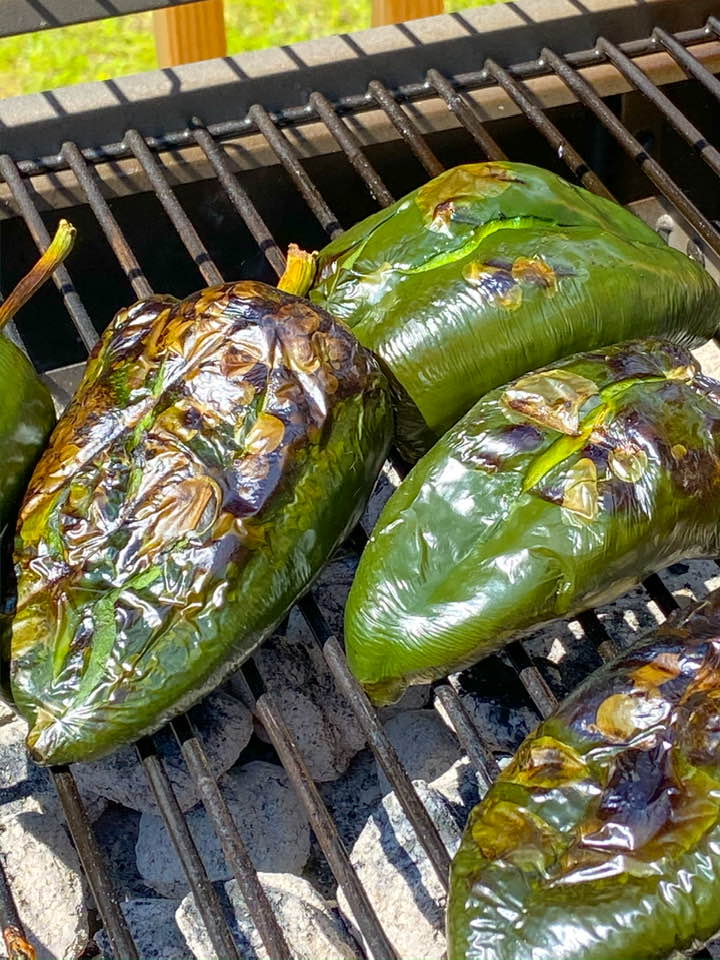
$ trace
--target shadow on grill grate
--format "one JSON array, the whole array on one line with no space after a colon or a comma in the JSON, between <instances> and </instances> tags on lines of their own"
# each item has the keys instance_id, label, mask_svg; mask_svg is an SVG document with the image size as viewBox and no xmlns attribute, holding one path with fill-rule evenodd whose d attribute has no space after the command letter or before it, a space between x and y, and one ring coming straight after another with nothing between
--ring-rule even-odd
<instances>
[{"instance_id":1,"label":"shadow on grill grate","mask_svg":"<svg viewBox=\"0 0 720 960\"><path fill-rule=\"evenodd\" d=\"M674 102L675 91L661 89L636 64L637 57L665 52L715 117L720 106L720 82L693 53L693 47L720 37L720 23L712 17L706 24L674 36L659 28L644 40L617 44L600 37L594 50L562 56L545 47L536 61L513 67L488 59L475 74L453 77L430 68L423 82L393 90L378 80L338 105L318 90L310 95L306 108L282 117L257 104L224 131L224 136L262 134L277 163L327 235L333 237L343 228L290 135L289 120L323 123L337 145L336 168L345 157L377 205L386 206L395 199L374 161L382 151L365 147L353 125L354 110L381 109L407 149L398 163L418 162L429 178L443 170L441 137L422 133L422 109L433 101L444 103L464 133L459 150L464 161L506 158L502 137L509 121L488 122L470 93L495 86L505 92L524 117L522 131L526 137L529 123L573 177L598 195L612 196L600 175L561 130L569 125L562 109L545 106L527 82L536 76L558 79L573 93L572 126L587 144L586 132L577 127L578 110L599 137L606 154L613 139L643 176L643 194L660 194L654 210L670 209L685 229L694 251L712 265L720 255L716 200L694 201L688 194L699 165L720 175L720 153ZM513 670L538 716L547 716L560 695L595 664L612 657L623 647L618 624L662 620L679 604L673 592L707 577L707 565L694 565L698 577L686 568L671 576L670 587L655 575L630 600L598 613L587 611L572 626L568 641L582 652L577 663L550 646L551 630L509 647L497 667ZM389 960L398 955L358 878L342 840L273 693L263 690L258 671L249 671L242 698L267 733L301 801L319 845L353 913L369 954L379 960ZM377 715L347 668L342 648L312 593L299 602L300 611L337 684L435 870L441 888L447 890L448 851ZM236 879L269 957L279 960L292 954L189 718L181 717L171 725L199 797L215 830L230 873ZM137 744L138 755L216 953L225 960L238 957L238 950L152 737ZM54 769L53 779L114 956L126 960L139 956L70 768ZM103 149L85 153L73 142L65 142L53 168L71 170L128 284L138 299L153 293L145 271L155 265L141 262L116 216L121 204L109 203L94 161L103 156ZM603 63L613 64L633 91L690 147L683 156L684 188L625 125L618 98L598 95L582 70ZM168 178L158 144L129 129L114 154L133 156L203 282L216 285L225 279ZM246 186L218 132L194 118L186 137L201 151L229 202L276 276L285 267L282 249ZM473 671L435 686L434 707L448 720L476 772L481 789L486 789L499 769L488 734L466 708L463 694L473 686ZM41 171L42 163L17 162L7 154L0 156L0 173L39 251L47 248L49 235L28 175ZM98 339L96 329L67 269L55 273L55 280L82 347L89 351ZM8 886L0 882L2 925L19 923ZM58 397L66 398L70 380L61 374L53 378ZM357 554L370 530L357 529L349 545Z\"/></svg>"}]
</instances>

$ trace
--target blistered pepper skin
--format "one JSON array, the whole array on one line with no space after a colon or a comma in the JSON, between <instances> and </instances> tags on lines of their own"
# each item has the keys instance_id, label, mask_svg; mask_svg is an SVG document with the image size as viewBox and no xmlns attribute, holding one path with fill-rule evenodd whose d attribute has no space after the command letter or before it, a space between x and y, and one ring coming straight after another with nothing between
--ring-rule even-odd
<instances>
[{"instance_id":1,"label":"blistered pepper skin","mask_svg":"<svg viewBox=\"0 0 720 960\"><path fill-rule=\"evenodd\" d=\"M14 526L20 501L35 465L56 421L54 404L49 392L22 351L0 333L0 382L2 386L2 401L0 405L0 455L3 467L0 477L0 530Z\"/></svg>"},{"instance_id":2,"label":"blistered pepper skin","mask_svg":"<svg viewBox=\"0 0 720 960\"><path fill-rule=\"evenodd\" d=\"M317 281L310 297L350 325L360 340L378 355L389 372L396 396L398 446L411 463L488 391L527 372L572 354L633 338L660 336L694 347L712 336L720 325L720 301L716 285L700 266L667 245L653 230L624 208L572 185L552 173L527 164L494 162L461 166L448 171L391 206L349 229L319 253Z\"/></svg>"},{"instance_id":3,"label":"blistered pepper skin","mask_svg":"<svg viewBox=\"0 0 720 960\"><path fill-rule=\"evenodd\" d=\"M696 949L720 928L720 591L592 675L529 737L471 816L452 866L447 922L449 960L657 960Z\"/></svg>"},{"instance_id":4,"label":"blistered pepper skin","mask_svg":"<svg viewBox=\"0 0 720 960\"><path fill-rule=\"evenodd\" d=\"M613 599L651 573L683 558L716 555L720 547L720 384L704 377L689 351L665 340L635 341L568 358L489 393L419 461L387 503L361 559L346 606L345 632L348 660L355 675L378 704L395 700L407 684L425 682L473 663L530 629Z\"/></svg>"},{"instance_id":5,"label":"blistered pepper skin","mask_svg":"<svg viewBox=\"0 0 720 960\"><path fill-rule=\"evenodd\" d=\"M80 386L35 471L21 513L16 541L17 611L13 626L11 676L14 699L29 723L28 748L39 763L61 763L96 758L155 729L202 696L252 652L305 589L360 515L385 455L393 428L387 384L375 361L344 326L308 302L260 283L246 282L205 289L181 302L161 296L121 311L105 333Z\"/></svg>"}]
</instances>

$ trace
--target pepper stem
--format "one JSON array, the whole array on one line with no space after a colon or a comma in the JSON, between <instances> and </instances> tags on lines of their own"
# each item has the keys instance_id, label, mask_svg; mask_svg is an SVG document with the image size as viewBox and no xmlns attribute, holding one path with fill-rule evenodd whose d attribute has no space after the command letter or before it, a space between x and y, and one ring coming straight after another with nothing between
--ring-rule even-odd
<instances>
[{"instance_id":1,"label":"pepper stem","mask_svg":"<svg viewBox=\"0 0 720 960\"><path fill-rule=\"evenodd\" d=\"M0 305L0 331L32 296L35 292L52 274L57 267L61 265L71 251L75 240L76 228L64 219L59 222L54 238L47 249L33 267L19 282L13 290Z\"/></svg>"},{"instance_id":2,"label":"pepper stem","mask_svg":"<svg viewBox=\"0 0 720 960\"><path fill-rule=\"evenodd\" d=\"M277 283L278 289L300 296L304 296L311 286L315 276L316 268L317 252L309 253L303 250L297 245L293 243L288 246L287 262L285 270Z\"/></svg>"}]
</instances>

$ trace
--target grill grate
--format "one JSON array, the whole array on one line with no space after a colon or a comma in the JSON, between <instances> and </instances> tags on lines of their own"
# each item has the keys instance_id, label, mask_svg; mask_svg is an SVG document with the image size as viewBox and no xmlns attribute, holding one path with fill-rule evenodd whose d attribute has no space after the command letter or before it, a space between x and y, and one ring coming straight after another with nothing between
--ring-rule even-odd
<instances>
[{"instance_id":1,"label":"grill grate","mask_svg":"<svg viewBox=\"0 0 720 960\"><path fill-rule=\"evenodd\" d=\"M326 234L332 238L342 231L339 220L304 167L299 152L285 132L288 126L321 120L380 207L394 200L346 117L379 107L430 178L444 168L406 106L416 100L440 99L477 144L484 160L506 158L468 92L484 87L501 87L564 163L572 176L597 195L609 197L611 192L555 124L525 81L542 75L561 79L584 107L592 113L660 193L690 225L700 250L720 255L720 235L716 227L642 145L579 71L586 67L609 62L660 112L714 172L720 174L720 153L632 60L643 55L665 51L687 76L720 101L720 82L689 49L720 36L720 23L712 16L705 26L673 35L657 27L648 38L616 45L601 36L595 48L562 56L545 47L537 60L506 67L489 58L477 72L452 77L430 68L424 82L390 88L374 79L365 91L332 101L320 91L312 92L306 105L272 113L259 103L231 122L206 126L195 118L185 130L152 139L131 128L118 143L83 149L67 141L56 156L16 162L9 154L0 155L0 173L39 251L47 247L50 238L26 181L31 174L71 169L136 297L149 297L153 289L104 196L95 164L109 158L134 157L206 284L223 283L222 275L175 194L156 155L160 151L194 143L202 151L229 199L276 275L284 268L284 254L237 176L223 140L259 131ZM246 703L264 726L306 811L317 840L353 911L370 953L378 960L390 960L397 956L352 866L342 840L272 695L261 691L256 700L246 684ZM375 711L351 675L340 646L311 593L298 604L340 690L345 697L442 884L447 889L448 854ZM193 780L269 956L275 960L290 958L290 951L189 719L183 715L171 725ZM218 956L235 959L238 954L215 893L151 736L137 744L138 754ZM68 767L52 770L68 825L116 959L135 960L138 955L101 852ZM484 788L489 786L499 766L462 703L453 680L435 686L435 707L448 717ZM553 692L521 642L515 642L505 654L540 715L547 716L557 702ZM97 334L65 266L53 277L82 344L89 351L97 341ZM607 661L621 648L591 610L578 618L582 630L601 658ZM644 589L666 617L678 604L658 576L646 579ZM0 921L18 924L11 893L0 874ZM357 528L348 545L360 552L368 532Z\"/></svg>"}]
</instances>

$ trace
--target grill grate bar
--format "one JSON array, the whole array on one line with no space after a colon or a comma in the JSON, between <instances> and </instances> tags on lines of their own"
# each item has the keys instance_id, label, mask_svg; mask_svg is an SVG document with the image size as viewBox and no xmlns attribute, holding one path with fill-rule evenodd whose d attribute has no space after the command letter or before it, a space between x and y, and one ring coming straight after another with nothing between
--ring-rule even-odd
<instances>
[{"instance_id":1,"label":"grill grate bar","mask_svg":"<svg viewBox=\"0 0 720 960\"><path fill-rule=\"evenodd\" d=\"M432 67L427 73L427 82L444 101L463 126L471 135L483 151L488 160L507 160L506 155L486 128L477 109L462 92L456 90L452 83L437 70Z\"/></svg>"},{"instance_id":2,"label":"grill grate bar","mask_svg":"<svg viewBox=\"0 0 720 960\"><path fill-rule=\"evenodd\" d=\"M679 605L670 591L657 574L653 574L644 580L643 585L664 616L669 617L673 612L679 608Z\"/></svg>"},{"instance_id":3,"label":"grill grate bar","mask_svg":"<svg viewBox=\"0 0 720 960\"><path fill-rule=\"evenodd\" d=\"M326 125L354 168L365 182L369 189L371 194L381 207L386 207L394 202L394 198L364 153L358 138L337 115L330 101L321 93L316 91L310 94L309 102L320 118Z\"/></svg>"},{"instance_id":4,"label":"grill grate bar","mask_svg":"<svg viewBox=\"0 0 720 960\"><path fill-rule=\"evenodd\" d=\"M257 103L250 108L248 114L265 138L324 229L333 238L341 232L341 227L320 193L303 168L295 149L277 127L265 108Z\"/></svg>"},{"instance_id":5,"label":"grill grate bar","mask_svg":"<svg viewBox=\"0 0 720 960\"><path fill-rule=\"evenodd\" d=\"M187 715L182 715L171 725L188 767L197 787L202 801L222 848L226 863L236 879L253 921L272 960L292 960L290 950L263 887L260 882L246 846L242 839L225 800L211 771L204 751Z\"/></svg>"},{"instance_id":6,"label":"grill grate bar","mask_svg":"<svg viewBox=\"0 0 720 960\"><path fill-rule=\"evenodd\" d=\"M714 75L702 64L681 44L671 35L658 26L653 32L653 39L659 42L688 75L696 80L718 99L720 99L720 80Z\"/></svg>"},{"instance_id":7,"label":"grill grate bar","mask_svg":"<svg viewBox=\"0 0 720 960\"><path fill-rule=\"evenodd\" d=\"M600 196L610 199L614 199L601 180L550 119L524 86L513 78L511 73L489 58L484 64L489 75L493 77L556 151L573 173L587 189Z\"/></svg>"},{"instance_id":8,"label":"grill grate bar","mask_svg":"<svg viewBox=\"0 0 720 960\"><path fill-rule=\"evenodd\" d=\"M186 874L197 907L201 914L214 949L223 960L240 960L235 944L216 894L186 823L166 771L156 753L154 744L151 738L146 737L137 742L136 748L166 827Z\"/></svg>"},{"instance_id":9,"label":"grill grate bar","mask_svg":"<svg viewBox=\"0 0 720 960\"><path fill-rule=\"evenodd\" d=\"M251 199L239 182L231 167L227 155L222 147L218 145L205 127L195 120L193 131L196 142L206 155L227 195L245 223L260 249L265 255L270 265L278 276L285 270L285 257Z\"/></svg>"},{"instance_id":10,"label":"grill grate bar","mask_svg":"<svg viewBox=\"0 0 720 960\"><path fill-rule=\"evenodd\" d=\"M626 128L582 76L564 60L550 49L544 47L542 55L572 92L577 96L580 102L591 110L615 138L628 155L634 160L653 183L693 226L716 254L720 255L720 235L711 224L658 162L648 155L640 143Z\"/></svg>"},{"instance_id":11,"label":"grill grate bar","mask_svg":"<svg viewBox=\"0 0 720 960\"><path fill-rule=\"evenodd\" d=\"M138 960L138 953L124 916L120 908L117 893L78 791L73 775L67 766L58 766L51 769L52 778L61 803L71 836L109 939L113 955L119 960Z\"/></svg>"},{"instance_id":12,"label":"grill grate bar","mask_svg":"<svg viewBox=\"0 0 720 960\"><path fill-rule=\"evenodd\" d=\"M692 148L696 150L715 173L720 175L720 153L671 101L649 78L646 74L611 42L602 37L598 41L598 50L606 56L628 81L644 94L688 143Z\"/></svg>"},{"instance_id":13,"label":"grill grate bar","mask_svg":"<svg viewBox=\"0 0 720 960\"><path fill-rule=\"evenodd\" d=\"M306 810L311 826L336 879L342 888L355 918L372 955L377 960L397 960L397 955L384 930L354 870L345 847L326 808L277 705L270 694L264 693L256 702L256 716L260 719L278 754Z\"/></svg>"},{"instance_id":14,"label":"grill grate bar","mask_svg":"<svg viewBox=\"0 0 720 960\"><path fill-rule=\"evenodd\" d=\"M0 159L0 174L10 190L23 218L40 253L44 253L52 240L13 159L8 154L1 154ZM67 310L83 343L89 352L99 339L96 331L75 288L67 269L64 265L59 265L53 273L53 279L57 288L62 296Z\"/></svg>"},{"instance_id":15,"label":"grill grate bar","mask_svg":"<svg viewBox=\"0 0 720 960\"><path fill-rule=\"evenodd\" d=\"M595 646L599 655L604 662L608 662L618 656L621 652L621 646L607 632L594 610L587 610L578 615L577 620L586 635Z\"/></svg>"},{"instance_id":16,"label":"grill grate bar","mask_svg":"<svg viewBox=\"0 0 720 960\"><path fill-rule=\"evenodd\" d=\"M395 128L407 143L430 177L434 178L445 169L432 150L414 122L397 102L389 90L378 80L372 80L367 88L378 104L383 109Z\"/></svg>"},{"instance_id":17,"label":"grill grate bar","mask_svg":"<svg viewBox=\"0 0 720 960\"><path fill-rule=\"evenodd\" d=\"M249 114L243 117L210 124L207 128L213 137L222 140L255 132L260 129ZM89 162L96 163L129 157L132 152L124 140L99 146L83 148L83 155ZM161 151L187 147L193 140L191 129L186 128L146 138L147 145L153 150ZM409 102L428 99L428 82L435 90L435 80L440 75L432 68L424 81L397 85L393 93L399 100ZM19 161L19 167L24 176L67 169L67 162L58 154L51 154L35 159ZM471 91L490 86L494 83L483 70L458 74L450 85L450 98L455 95L455 88ZM335 105L341 112L361 113L374 108L375 102L367 90L363 93L340 97ZM710 29L720 29L720 23L711 16L707 27L681 32L675 35L677 41L687 47L708 42ZM274 116L280 127L297 125L307 121L309 114L307 104L280 109ZM541 76L551 73L544 61L540 58L511 65L513 74L523 79ZM620 43L619 48L630 56L636 57L657 53L657 44L653 37ZM599 59L595 48L567 54L566 61L578 69L596 65ZM503 159L497 155L489 159ZM447 102L445 94L438 91Z\"/></svg>"},{"instance_id":18,"label":"grill grate bar","mask_svg":"<svg viewBox=\"0 0 720 960\"><path fill-rule=\"evenodd\" d=\"M323 653L340 691L351 705L354 713L378 761L393 789L400 805L415 829L442 886L447 891L450 859L435 824L429 816L382 725L375 710L351 673L337 639L331 635L323 645Z\"/></svg>"},{"instance_id":19,"label":"grill grate bar","mask_svg":"<svg viewBox=\"0 0 720 960\"><path fill-rule=\"evenodd\" d=\"M481 787L484 793L489 789L499 772L499 768L495 759L485 746L472 720L457 694L449 684L441 684L434 690L436 708L439 704L447 715L478 776Z\"/></svg>"},{"instance_id":20,"label":"grill grate bar","mask_svg":"<svg viewBox=\"0 0 720 960\"><path fill-rule=\"evenodd\" d=\"M543 719L547 718L557 705L557 700L537 667L532 661L525 648L520 641L515 641L507 646L504 651L510 664L518 675L535 706Z\"/></svg>"},{"instance_id":21,"label":"grill grate bar","mask_svg":"<svg viewBox=\"0 0 720 960\"><path fill-rule=\"evenodd\" d=\"M154 191L168 216L178 232L185 246L205 281L210 285L222 284L221 275L161 170L158 162L152 154L145 141L135 129L126 132L126 141L148 178Z\"/></svg>"},{"instance_id":22,"label":"grill grate bar","mask_svg":"<svg viewBox=\"0 0 720 960\"><path fill-rule=\"evenodd\" d=\"M100 190L96 171L87 164L76 144L65 141L61 151L77 179L121 267L129 280L138 299L148 298L152 294L152 289L142 269Z\"/></svg>"}]
</instances>

